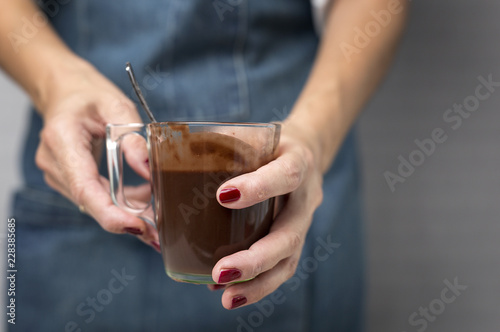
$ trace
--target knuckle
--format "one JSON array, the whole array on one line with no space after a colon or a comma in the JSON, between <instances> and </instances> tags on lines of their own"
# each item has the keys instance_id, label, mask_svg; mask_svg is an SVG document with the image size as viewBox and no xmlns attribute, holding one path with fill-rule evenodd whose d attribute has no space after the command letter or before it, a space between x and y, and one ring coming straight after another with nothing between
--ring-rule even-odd
<instances>
[{"instance_id":1,"label":"knuckle","mask_svg":"<svg viewBox=\"0 0 500 332\"><path fill-rule=\"evenodd\" d=\"M262 255L254 255L253 259L254 261L253 269L252 272L252 276L257 276L263 272L264 268L264 259Z\"/></svg>"},{"instance_id":2,"label":"knuckle","mask_svg":"<svg viewBox=\"0 0 500 332\"><path fill-rule=\"evenodd\" d=\"M50 127L48 123L40 132L40 142L45 143L47 143L51 141L52 136L50 133Z\"/></svg>"},{"instance_id":3,"label":"knuckle","mask_svg":"<svg viewBox=\"0 0 500 332\"><path fill-rule=\"evenodd\" d=\"M321 187L320 186L315 195L314 194L315 199L314 206L315 204L315 208L319 207L323 201L324 197L324 193Z\"/></svg>"},{"instance_id":4,"label":"knuckle","mask_svg":"<svg viewBox=\"0 0 500 332\"><path fill-rule=\"evenodd\" d=\"M285 281L291 279L295 273L299 262L298 258L295 258L295 255L294 257L290 257L286 262L285 271Z\"/></svg>"},{"instance_id":5,"label":"knuckle","mask_svg":"<svg viewBox=\"0 0 500 332\"><path fill-rule=\"evenodd\" d=\"M289 239L289 242L290 252L294 252L299 249L302 245L303 240L301 235L294 231L290 231L288 235Z\"/></svg>"},{"instance_id":6,"label":"knuckle","mask_svg":"<svg viewBox=\"0 0 500 332\"><path fill-rule=\"evenodd\" d=\"M47 185L53 189L56 189L56 184L48 174L44 174L44 180Z\"/></svg>"},{"instance_id":7,"label":"knuckle","mask_svg":"<svg viewBox=\"0 0 500 332\"><path fill-rule=\"evenodd\" d=\"M46 169L46 164L45 160L42 155L40 148L39 147L35 155L35 163L37 167L41 170L45 172L47 168Z\"/></svg>"},{"instance_id":8,"label":"knuckle","mask_svg":"<svg viewBox=\"0 0 500 332\"><path fill-rule=\"evenodd\" d=\"M313 153L310 149L304 148L302 152L303 158L303 160L310 169L314 168L315 162L314 154Z\"/></svg>"},{"instance_id":9,"label":"knuckle","mask_svg":"<svg viewBox=\"0 0 500 332\"><path fill-rule=\"evenodd\" d=\"M59 139L61 133L67 130L67 126L64 122L57 118L46 122L43 128L40 132L40 143L50 148L50 147L54 146Z\"/></svg>"},{"instance_id":10,"label":"knuckle","mask_svg":"<svg viewBox=\"0 0 500 332\"><path fill-rule=\"evenodd\" d=\"M301 184L302 180L302 170L300 166L290 160L280 160L281 166L282 171L285 178L287 188L291 191L295 190Z\"/></svg>"},{"instance_id":11,"label":"knuckle","mask_svg":"<svg viewBox=\"0 0 500 332\"><path fill-rule=\"evenodd\" d=\"M69 189L68 187L71 196L75 202L79 205L83 203L85 192L85 187L81 185L80 185L77 181L73 180L69 182Z\"/></svg>"},{"instance_id":12,"label":"knuckle","mask_svg":"<svg viewBox=\"0 0 500 332\"><path fill-rule=\"evenodd\" d=\"M270 194L270 188L268 184L264 181L263 181L257 176L252 176L251 180L246 183L247 189L246 191L252 196L254 196L254 200L255 200L259 202L264 200L268 198Z\"/></svg>"}]
</instances>

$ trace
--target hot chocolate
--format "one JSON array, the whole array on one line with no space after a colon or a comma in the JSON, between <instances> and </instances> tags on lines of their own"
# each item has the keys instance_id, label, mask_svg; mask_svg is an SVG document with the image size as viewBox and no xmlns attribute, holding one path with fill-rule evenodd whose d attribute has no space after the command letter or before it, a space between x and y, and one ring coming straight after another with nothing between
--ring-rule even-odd
<instances>
[{"instance_id":1,"label":"hot chocolate","mask_svg":"<svg viewBox=\"0 0 500 332\"><path fill-rule=\"evenodd\" d=\"M187 126L172 127L172 126L152 135L157 141L150 143L152 158L160 161L152 165L153 187L158 231L160 235L163 256L168 275L175 279L182 279L182 275L210 275L213 267L219 259L241 250L248 249L250 245L268 233L273 217L274 199L269 200L244 209L228 209L220 205L216 198L216 192L219 186L230 178L255 170L272 159L272 155L263 156L252 146L234 137L229 133L199 132L188 132Z\"/></svg>"}]
</instances>

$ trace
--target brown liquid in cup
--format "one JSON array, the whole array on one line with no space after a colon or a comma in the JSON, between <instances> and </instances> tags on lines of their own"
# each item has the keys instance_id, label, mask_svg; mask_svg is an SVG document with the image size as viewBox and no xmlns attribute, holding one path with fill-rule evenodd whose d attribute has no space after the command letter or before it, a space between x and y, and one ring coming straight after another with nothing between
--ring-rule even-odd
<instances>
[{"instance_id":1,"label":"brown liquid in cup","mask_svg":"<svg viewBox=\"0 0 500 332\"><path fill-rule=\"evenodd\" d=\"M272 156L260 156L253 147L232 136L209 132L189 133L184 125L178 128L164 129L162 135L152 135L157 141L152 143L153 159L160 160L152 165L153 179L153 188L155 196L155 208L157 212L157 226L160 237L163 258L168 274L182 274L211 275L212 269L218 260L237 251L248 249L254 242L268 233L273 219L274 207L274 198L243 209L228 209L220 205L216 198L216 191L221 184L231 178L255 170L271 160Z\"/></svg>"}]
</instances>

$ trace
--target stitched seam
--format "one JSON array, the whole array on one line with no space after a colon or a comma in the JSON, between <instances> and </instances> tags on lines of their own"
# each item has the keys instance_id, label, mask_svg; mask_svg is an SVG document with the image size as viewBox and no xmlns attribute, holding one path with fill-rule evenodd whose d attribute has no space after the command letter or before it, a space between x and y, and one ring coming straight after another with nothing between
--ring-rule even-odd
<instances>
[{"instance_id":1,"label":"stitched seam","mask_svg":"<svg viewBox=\"0 0 500 332\"><path fill-rule=\"evenodd\" d=\"M26 187L21 190L17 193L22 195L24 199L33 201L37 203L41 203L66 209L70 211L77 210L76 206L74 206L68 202L68 203L63 202L59 202L55 199L50 199L49 197L54 197L54 194L46 192L30 187Z\"/></svg>"},{"instance_id":2,"label":"stitched seam","mask_svg":"<svg viewBox=\"0 0 500 332\"><path fill-rule=\"evenodd\" d=\"M239 7L239 22L237 36L234 47L234 54L233 58L238 89L240 102L241 116L250 116L250 105L249 96L248 79L245 66L244 50L248 32L248 6L247 1L242 1Z\"/></svg>"}]
</instances>

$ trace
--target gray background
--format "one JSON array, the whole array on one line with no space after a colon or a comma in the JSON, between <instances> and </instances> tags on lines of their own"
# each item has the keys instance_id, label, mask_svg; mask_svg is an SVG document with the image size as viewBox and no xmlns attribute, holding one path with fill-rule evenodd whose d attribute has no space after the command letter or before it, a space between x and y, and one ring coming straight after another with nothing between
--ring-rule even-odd
<instances>
[{"instance_id":1,"label":"gray background","mask_svg":"<svg viewBox=\"0 0 500 332\"><path fill-rule=\"evenodd\" d=\"M442 118L445 111L474 93L478 82L477 77L492 74L494 81L500 82L500 2L496 0L451 0L441 1L413 1L413 9L406 36L395 64L386 81L361 118L360 141L364 166L368 244L370 301L368 314L370 331L398 332L419 330L409 324L408 318L414 312L440 298L445 278L451 281L455 278L469 287L454 302L446 306L444 312L428 325L426 331L500 331L500 125L500 88L454 131ZM404 183L397 184L395 193L391 192L383 176L386 171L396 172L399 154L407 158L416 147L414 140L428 138L434 128L442 128L448 137Z\"/></svg>"},{"instance_id":2,"label":"gray background","mask_svg":"<svg viewBox=\"0 0 500 332\"><path fill-rule=\"evenodd\" d=\"M500 226L498 222L500 213L500 112L500 88L454 131L442 118L445 111L474 93L478 82L477 77L492 75L494 81L500 81L500 3L496 0L443 0L439 1L413 0L413 9L407 33L393 68L376 96L367 107L358 126L365 184L369 275L368 327L371 332L407 332L419 330L408 321L410 315L440 298L445 279L455 280L468 287L427 326L426 331L498 331L500 326ZM1 212L7 218L9 193L19 182L18 152L26 119L27 98L9 80L0 74L0 99L2 103L1 140L2 165L0 194ZM429 138L435 128L442 128L449 139L436 146L435 152L402 183L396 184L396 192L391 192L383 175L385 171L397 172L399 154L406 157L417 148L413 140Z\"/></svg>"}]
</instances>

